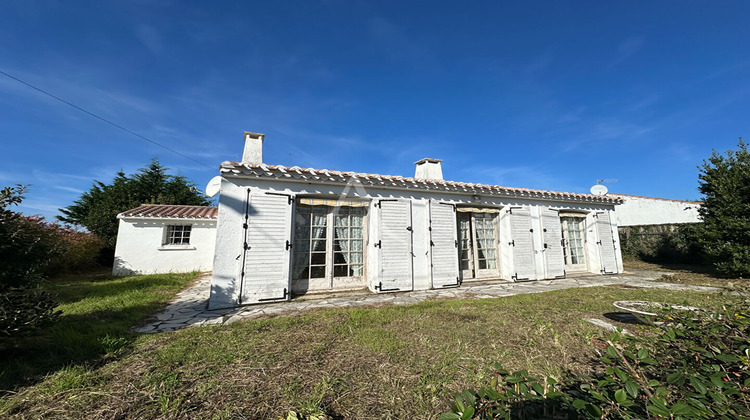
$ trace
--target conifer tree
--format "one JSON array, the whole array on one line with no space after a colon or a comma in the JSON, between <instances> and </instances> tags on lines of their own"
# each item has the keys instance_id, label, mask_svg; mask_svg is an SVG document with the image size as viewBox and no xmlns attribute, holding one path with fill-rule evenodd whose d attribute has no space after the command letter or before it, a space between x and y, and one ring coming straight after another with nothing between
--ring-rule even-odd
<instances>
[{"instance_id":1,"label":"conifer tree","mask_svg":"<svg viewBox=\"0 0 750 420\"><path fill-rule=\"evenodd\" d=\"M210 205L210 201L194 188L194 183L182 175L169 175L166 168L155 157L149 165L129 177L121 171L117 173L111 184L95 181L94 185L70 206L60 209L63 215L56 217L61 221L84 227L114 247L116 241L118 225L117 214L144 204Z\"/></svg>"}]
</instances>

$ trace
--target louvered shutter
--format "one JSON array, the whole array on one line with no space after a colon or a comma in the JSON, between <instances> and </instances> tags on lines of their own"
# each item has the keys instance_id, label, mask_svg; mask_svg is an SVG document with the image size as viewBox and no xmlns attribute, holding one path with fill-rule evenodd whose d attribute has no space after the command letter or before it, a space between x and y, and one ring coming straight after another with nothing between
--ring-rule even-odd
<instances>
[{"instance_id":1,"label":"louvered shutter","mask_svg":"<svg viewBox=\"0 0 750 420\"><path fill-rule=\"evenodd\" d=\"M516 280L528 280L536 278L533 238L533 234L531 224L531 218L529 209L525 208L512 208L510 211L510 216L512 235L512 240L511 245L513 249L513 257L515 274L512 276Z\"/></svg>"},{"instance_id":2,"label":"louvered shutter","mask_svg":"<svg viewBox=\"0 0 750 420\"><path fill-rule=\"evenodd\" d=\"M563 247L562 242L562 235L561 224L558 211L547 208L542 209L542 217L543 235L545 244L544 249L545 261L548 278L561 278L565 276Z\"/></svg>"},{"instance_id":3,"label":"louvered shutter","mask_svg":"<svg viewBox=\"0 0 750 420\"><path fill-rule=\"evenodd\" d=\"M379 249L379 274L378 283L375 288L380 292L407 291L412 290L413 281L412 238L411 202L404 200L380 200L378 204L379 210L379 237L376 245Z\"/></svg>"},{"instance_id":4,"label":"louvered shutter","mask_svg":"<svg viewBox=\"0 0 750 420\"><path fill-rule=\"evenodd\" d=\"M289 271L290 267L292 210L293 197L286 195L258 194L249 197L249 203L247 207L247 219L245 231L245 251L242 275L242 290L240 303L245 304L272 301L289 300L290 280Z\"/></svg>"},{"instance_id":5,"label":"louvered shutter","mask_svg":"<svg viewBox=\"0 0 750 420\"><path fill-rule=\"evenodd\" d=\"M454 205L430 201L430 229L431 263L432 287L435 288L458 286L459 274L459 268L457 244L457 235L456 214Z\"/></svg>"},{"instance_id":6,"label":"louvered shutter","mask_svg":"<svg viewBox=\"0 0 750 420\"><path fill-rule=\"evenodd\" d=\"M608 212L597 212L595 216L596 220L596 228L599 241L597 243L599 247L601 263L602 264L601 271L602 274L613 274L617 273L617 262L610 216Z\"/></svg>"}]
</instances>

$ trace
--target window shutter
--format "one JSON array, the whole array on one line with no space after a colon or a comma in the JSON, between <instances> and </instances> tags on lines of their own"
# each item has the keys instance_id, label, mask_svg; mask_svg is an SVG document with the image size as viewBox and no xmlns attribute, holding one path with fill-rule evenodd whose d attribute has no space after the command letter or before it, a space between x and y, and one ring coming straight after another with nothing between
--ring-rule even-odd
<instances>
[{"instance_id":1,"label":"window shutter","mask_svg":"<svg viewBox=\"0 0 750 420\"><path fill-rule=\"evenodd\" d=\"M510 214L511 227L513 240L510 244L513 250L513 258L515 270L513 277L516 281L536 278L533 237L530 212L528 208L512 208Z\"/></svg>"},{"instance_id":2,"label":"window shutter","mask_svg":"<svg viewBox=\"0 0 750 420\"><path fill-rule=\"evenodd\" d=\"M548 278L561 278L565 277L564 258L562 243L562 232L560 219L558 211L547 208L542 209L542 221L544 242L545 242L544 248L545 260Z\"/></svg>"},{"instance_id":3,"label":"window shutter","mask_svg":"<svg viewBox=\"0 0 750 420\"><path fill-rule=\"evenodd\" d=\"M412 290L413 261L412 256L412 229L411 202L404 200L379 200L379 241L376 245L379 249L379 274L378 283L374 288L380 292L407 291Z\"/></svg>"},{"instance_id":4,"label":"window shutter","mask_svg":"<svg viewBox=\"0 0 750 420\"><path fill-rule=\"evenodd\" d=\"M614 240L609 212L596 212L596 229L599 240L597 243L599 247L601 263L602 264L601 271L602 274L613 274L617 273L617 267L616 250L614 246Z\"/></svg>"},{"instance_id":5,"label":"window shutter","mask_svg":"<svg viewBox=\"0 0 750 420\"><path fill-rule=\"evenodd\" d=\"M241 276L241 284L240 303L244 304L271 301L290 300L290 278L289 274L291 249L290 244L291 239L292 207L293 197L288 195L257 194L249 196L246 208L245 239L245 253Z\"/></svg>"},{"instance_id":6,"label":"window shutter","mask_svg":"<svg viewBox=\"0 0 750 420\"><path fill-rule=\"evenodd\" d=\"M453 205L449 204L430 201L430 229L431 263L432 287L437 288L458 286L459 272L459 268L457 242L457 236L456 213Z\"/></svg>"}]
</instances>

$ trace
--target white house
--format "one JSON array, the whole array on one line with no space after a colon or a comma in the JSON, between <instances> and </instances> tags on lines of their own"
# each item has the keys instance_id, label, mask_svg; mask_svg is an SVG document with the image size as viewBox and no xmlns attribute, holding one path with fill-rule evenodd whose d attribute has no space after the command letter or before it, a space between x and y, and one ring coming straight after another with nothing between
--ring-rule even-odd
<instances>
[{"instance_id":1,"label":"white house","mask_svg":"<svg viewBox=\"0 0 750 420\"><path fill-rule=\"evenodd\" d=\"M621 199L623 203L617 206L616 214L617 218L617 223L618 227L631 226L658 225L671 224L696 223L701 222L698 210L701 206L700 202L667 199L610 193L606 195Z\"/></svg>"},{"instance_id":2,"label":"white house","mask_svg":"<svg viewBox=\"0 0 750 420\"><path fill-rule=\"evenodd\" d=\"M217 207L162 205L144 205L124 212L118 215L119 223L113 270L113 275L146 274L172 272L210 271L212 267L216 234Z\"/></svg>"},{"instance_id":3,"label":"white house","mask_svg":"<svg viewBox=\"0 0 750 420\"><path fill-rule=\"evenodd\" d=\"M560 278L575 272L610 274L623 272L614 208L622 200L617 197L515 188L443 180L440 159L422 159L416 163L415 177L408 177L269 165L262 163L263 134L245 133L245 148L242 162L225 161L220 166L221 178L218 217L209 308L214 309L246 304L288 300L296 294L366 288L375 293L457 287L469 282L491 280L523 281Z\"/></svg>"}]
</instances>

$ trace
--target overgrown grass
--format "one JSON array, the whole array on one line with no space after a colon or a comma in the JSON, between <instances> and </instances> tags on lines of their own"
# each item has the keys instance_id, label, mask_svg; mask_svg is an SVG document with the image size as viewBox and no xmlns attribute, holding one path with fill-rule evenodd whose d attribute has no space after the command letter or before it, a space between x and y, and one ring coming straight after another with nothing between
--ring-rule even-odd
<instances>
[{"instance_id":1,"label":"overgrown grass","mask_svg":"<svg viewBox=\"0 0 750 420\"><path fill-rule=\"evenodd\" d=\"M132 344L133 350L106 364L91 369L69 368L0 402L0 416L35 417L56 416L97 418L101 417L212 418L277 418L289 410L307 413L325 413L334 418L435 418L437 413L447 410L455 392L484 382L496 360L510 369L527 369L536 374L559 375L564 371L587 372L595 351L591 339L607 333L581 319L585 317L600 317L615 310L612 301L646 299L716 308L731 297L703 293L609 287L598 287L480 300L428 301L413 305L350 309L321 310L300 315L244 321L221 327L200 327L164 334L138 336ZM626 325L637 333L643 327Z\"/></svg>"},{"instance_id":2,"label":"overgrown grass","mask_svg":"<svg viewBox=\"0 0 750 420\"><path fill-rule=\"evenodd\" d=\"M47 281L42 287L56 295L62 312L59 322L34 336L0 341L0 391L14 391L17 387L33 383L48 375L53 375L44 385L53 393L90 386L89 372L106 358L120 355L126 350L133 336L127 332L133 325L163 306L176 293L196 277L197 273L182 274L167 274L114 278L108 275L73 275Z\"/></svg>"}]
</instances>

